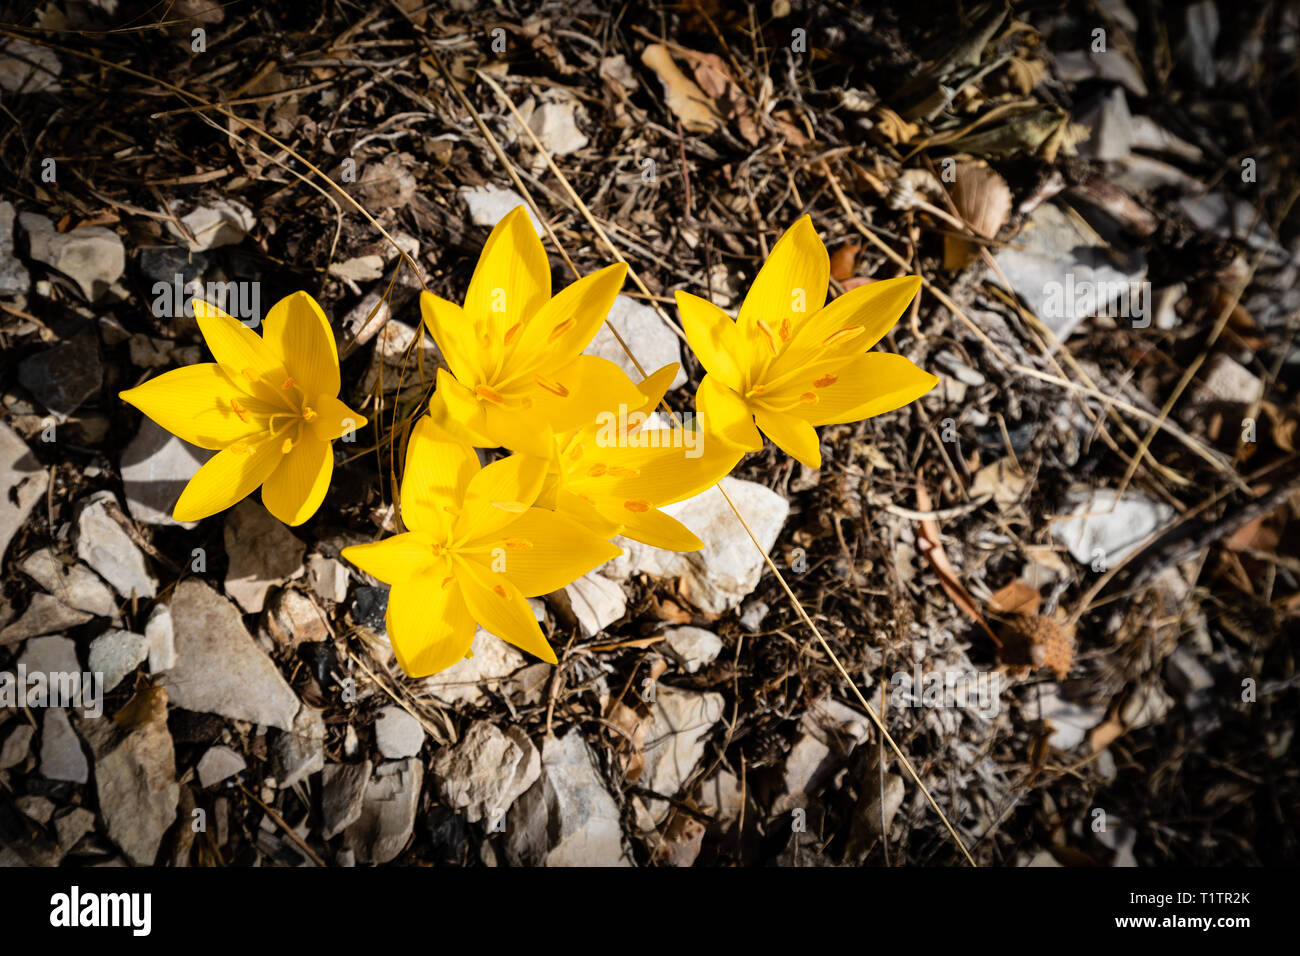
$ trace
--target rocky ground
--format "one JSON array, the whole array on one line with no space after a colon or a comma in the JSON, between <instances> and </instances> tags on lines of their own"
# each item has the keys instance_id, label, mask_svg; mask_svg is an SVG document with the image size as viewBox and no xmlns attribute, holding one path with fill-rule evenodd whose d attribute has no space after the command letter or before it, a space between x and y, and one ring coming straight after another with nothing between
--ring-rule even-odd
<instances>
[{"instance_id":1,"label":"rocky ground","mask_svg":"<svg viewBox=\"0 0 1300 956\"><path fill-rule=\"evenodd\" d=\"M676 334L672 291L688 288L734 310L774 239L806 211L831 249L835 291L908 270L929 282L886 344L943 379L914 407L861 424L822 428L824 468L802 469L769 446L724 482L734 501L981 866L1296 862L1300 798L1296 755L1297 453L1296 88L1300 25L1294 6L1093 2L1073 11L914 3L868 12L812 3L634 5L611 12L595 2L353 6L174 3L166 24L141 3L68 0L31 6L0 29L0 162L7 172L0 209L0 672L103 675L102 706L0 706L0 863L7 865L900 865L962 863L956 843L815 639L716 489L669 509L709 544L686 556L623 542L625 555L533 606L561 661L551 668L480 632L471 658L425 681L403 676L383 632L386 588L340 559L340 548L391 532L394 456L441 359L418 325L417 279L363 215L318 180L308 161L378 220L442 296L459 301L487 230L529 191L581 273L610 262L567 185L590 209L649 289L626 288L609 319L646 367L684 363L668 401L689 411L702 371ZM301 287L323 303L343 349L344 398L375 424L338 449L334 485L316 517L289 530L253 499L193 526L171 520L171 505L204 456L116 400L117 391L206 355L194 321L166 308L175 276L258 289L254 311ZM589 349L634 369L605 330ZM549 246L558 287L567 266Z\"/></svg>"}]
</instances>

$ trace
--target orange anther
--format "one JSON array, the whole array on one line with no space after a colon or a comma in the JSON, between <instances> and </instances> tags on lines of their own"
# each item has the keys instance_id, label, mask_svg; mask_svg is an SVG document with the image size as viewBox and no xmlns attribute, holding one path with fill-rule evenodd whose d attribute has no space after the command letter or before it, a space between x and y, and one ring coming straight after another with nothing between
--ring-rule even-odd
<instances>
[{"instance_id":1,"label":"orange anther","mask_svg":"<svg viewBox=\"0 0 1300 956\"><path fill-rule=\"evenodd\" d=\"M831 335L824 340L822 344L823 347L831 347L851 340L859 335L865 330L865 326L859 325L845 328Z\"/></svg>"},{"instance_id":2,"label":"orange anther","mask_svg":"<svg viewBox=\"0 0 1300 956\"><path fill-rule=\"evenodd\" d=\"M535 381L540 387L562 398L566 398L570 395L569 390L562 383L556 382L539 374L534 376Z\"/></svg>"},{"instance_id":3,"label":"orange anther","mask_svg":"<svg viewBox=\"0 0 1300 956\"><path fill-rule=\"evenodd\" d=\"M838 375L827 373L814 380L813 385L816 388L824 388L834 384L838 379Z\"/></svg>"},{"instance_id":4,"label":"orange anther","mask_svg":"<svg viewBox=\"0 0 1300 956\"><path fill-rule=\"evenodd\" d=\"M632 499L624 502L625 509L631 512L638 513L643 513L649 511L651 507L650 503L643 499Z\"/></svg>"}]
</instances>

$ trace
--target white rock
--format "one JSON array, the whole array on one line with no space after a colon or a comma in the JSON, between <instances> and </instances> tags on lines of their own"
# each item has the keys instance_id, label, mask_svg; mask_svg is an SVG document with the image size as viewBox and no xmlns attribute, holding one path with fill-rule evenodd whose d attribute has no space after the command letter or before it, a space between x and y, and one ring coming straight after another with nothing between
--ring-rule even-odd
<instances>
[{"instance_id":1,"label":"white rock","mask_svg":"<svg viewBox=\"0 0 1300 956\"><path fill-rule=\"evenodd\" d=\"M569 98L559 102L542 103L534 112L527 123L542 144L552 156L562 156L578 151L587 145L588 139L577 127L575 113L578 104L576 99Z\"/></svg>"},{"instance_id":2,"label":"white rock","mask_svg":"<svg viewBox=\"0 0 1300 956\"><path fill-rule=\"evenodd\" d=\"M146 566L144 555L112 514L118 511L116 499L111 492L102 491L89 496L80 503L77 518L76 550L79 557L114 587L121 596L128 599L132 597L153 598L157 592L157 582Z\"/></svg>"},{"instance_id":3,"label":"white rock","mask_svg":"<svg viewBox=\"0 0 1300 956\"><path fill-rule=\"evenodd\" d=\"M53 635L34 638L28 641L18 662L25 667L28 674L41 673L49 675L70 674L81 674L81 667L77 657L75 641L62 636Z\"/></svg>"},{"instance_id":4,"label":"white rock","mask_svg":"<svg viewBox=\"0 0 1300 956\"><path fill-rule=\"evenodd\" d=\"M1120 500L1113 489L1078 487L1067 493L1063 511L1073 517L1051 523L1050 528L1052 536L1067 548L1078 562L1103 570L1115 566L1152 534L1169 523L1174 516L1173 507L1131 490Z\"/></svg>"},{"instance_id":5,"label":"white rock","mask_svg":"<svg viewBox=\"0 0 1300 956\"><path fill-rule=\"evenodd\" d=\"M1139 250L1132 252L1117 266L1119 251L1099 240L1096 234L1084 228L1051 203L1044 203L1036 209L1012 245L998 251L995 260L1016 293L1058 338L1064 341L1077 326L1092 315L1106 311L1121 294L1133 309L1131 291L1146 277L1146 264Z\"/></svg>"},{"instance_id":6,"label":"white rock","mask_svg":"<svg viewBox=\"0 0 1300 956\"><path fill-rule=\"evenodd\" d=\"M1080 121L1091 128L1091 136L1079 146L1080 155L1105 161L1118 161L1130 154L1132 142L1132 123L1125 93L1121 87L1116 86L1100 96L1080 117Z\"/></svg>"},{"instance_id":7,"label":"white rock","mask_svg":"<svg viewBox=\"0 0 1300 956\"><path fill-rule=\"evenodd\" d=\"M1072 750L1084 741L1086 734L1097 726L1105 717L1105 709L1098 706L1086 706L1065 700L1061 695L1060 685L1055 683L1044 683L1037 686L1027 699L1026 714L1032 717L1037 716L1048 724L1052 731L1048 741L1051 746L1063 750Z\"/></svg>"},{"instance_id":8,"label":"white rock","mask_svg":"<svg viewBox=\"0 0 1300 956\"><path fill-rule=\"evenodd\" d=\"M103 617L113 617L116 612L116 600L111 590L98 576L81 564L66 565L51 548L43 548L26 557L19 565L20 569L51 594L70 607Z\"/></svg>"},{"instance_id":9,"label":"white rock","mask_svg":"<svg viewBox=\"0 0 1300 956\"><path fill-rule=\"evenodd\" d=\"M471 649L472 656L461 660L448 669L421 681L422 690L441 702L449 704L475 702L485 693L498 691L501 682L525 666L529 661L522 652L480 628L475 633ZM530 598L530 604L537 615L541 604Z\"/></svg>"},{"instance_id":10,"label":"white rock","mask_svg":"<svg viewBox=\"0 0 1300 956\"><path fill-rule=\"evenodd\" d=\"M701 785L700 802L704 807L711 807L714 822L725 826L738 817L744 801L744 790L739 779L725 768L721 768Z\"/></svg>"},{"instance_id":11,"label":"white rock","mask_svg":"<svg viewBox=\"0 0 1300 956\"><path fill-rule=\"evenodd\" d=\"M229 199L220 199L208 206L200 207L181 217L180 221L189 235L168 221L168 229L175 237L188 244L192 252L199 252L218 247L240 243L256 224L256 219L251 209L243 203ZM175 212L180 203L172 203L172 208Z\"/></svg>"},{"instance_id":12,"label":"white rock","mask_svg":"<svg viewBox=\"0 0 1300 956\"><path fill-rule=\"evenodd\" d=\"M130 734L117 748L96 762L96 784L99 806L109 835L133 863L142 866L153 865L163 837L176 818L180 789L175 779L174 746L163 714L163 719L154 721Z\"/></svg>"},{"instance_id":13,"label":"white rock","mask_svg":"<svg viewBox=\"0 0 1300 956\"><path fill-rule=\"evenodd\" d=\"M538 780L541 764L540 755L525 732L516 726L509 726L503 731L488 721L475 722L458 744L440 749L435 756L431 768L442 801L463 814L470 823L485 820L492 824L502 819L516 799Z\"/></svg>"},{"instance_id":14,"label":"white rock","mask_svg":"<svg viewBox=\"0 0 1300 956\"><path fill-rule=\"evenodd\" d=\"M28 94L42 92L56 92L60 90L61 63L54 50L15 38L0 41L0 89L12 94Z\"/></svg>"},{"instance_id":15,"label":"white rock","mask_svg":"<svg viewBox=\"0 0 1300 956\"><path fill-rule=\"evenodd\" d=\"M152 674L158 674L175 666L176 658L174 635L174 626L169 605L159 604L154 607L146 624L145 633L148 644L148 659L149 669Z\"/></svg>"},{"instance_id":16,"label":"white rock","mask_svg":"<svg viewBox=\"0 0 1300 956\"><path fill-rule=\"evenodd\" d=\"M515 191L488 184L476 187L464 187L459 191L468 208L471 220L474 224L489 228L495 227L511 210L526 203ZM545 229L529 208L527 214L539 238L545 235Z\"/></svg>"},{"instance_id":17,"label":"white rock","mask_svg":"<svg viewBox=\"0 0 1300 956\"><path fill-rule=\"evenodd\" d=\"M321 805L323 826L322 837L328 841L355 822L361 816L366 789L372 773L372 763L368 760L358 764L328 764L323 768Z\"/></svg>"},{"instance_id":18,"label":"white rock","mask_svg":"<svg viewBox=\"0 0 1300 956\"><path fill-rule=\"evenodd\" d=\"M89 777L89 765L81 746L81 742L71 725L63 708L52 707L47 709L43 718L40 757L40 772L46 779L82 783L86 783Z\"/></svg>"},{"instance_id":19,"label":"white rock","mask_svg":"<svg viewBox=\"0 0 1300 956\"><path fill-rule=\"evenodd\" d=\"M1249 405L1264 397L1264 382L1248 369L1228 356L1216 352L1206 363L1201 374L1197 397L1202 401Z\"/></svg>"},{"instance_id":20,"label":"white rock","mask_svg":"<svg viewBox=\"0 0 1300 956\"><path fill-rule=\"evenodd\" d=\"M224 529L224 539L229 562L224 588L249 614L263 611L266 595L271 587L279 586L303 573L304 544L297 538L257 500L247 497L226 514Z\"/></svg>"},{"instance_id":21,"label":"white rock","mask_svg":"<svg viewBox=\"0 0 1300 956\"><path fill-rule=\"evenodd\" d=\"M401 853L410 839L414 828L423 778L423 768L415 758L402 761L385 762L379 765L367 784L360 815L344 832L344 847L353 852L358 861L381 864L389 862Z\"/></svg>"},{"instance_id":22,"label":"white rock","mask_svg":"<svg viewBox=\"0 0 1300 956\"><path fill-rule=\"evenodd\" d=\"M608 326L612 325L647 372L651 373L667 365L681 362L680 342L677 336L654 309L638 300L626 295L618 295L608 315L608 324L602 324L584 353L604 358L618 365L634 381L640 381L640 376L630 358ZM675 389L687 382L686 372L679 368L670 386Z\"/></svg>"},{"instance_id":23,"label":"white rock","mask_svg":"<svg viewBox=\"0 0 1300 956\"><path fill-rule=\"evenodd\" d=\"M291 731L301 703L280 672L249 634L236 607L199 580L189 579L178 584L170 603L177 663L163 674L163 683L172 702L179 707Z\"/></svg>"},{"instance_id":24,"label":"white rock","mask_svg":"<svg viewBox=\"0 0 1300 956\"><path fill-rule=\"evenodd\" d=\"M626 596L621 585L600 574L590 572L563 588L569 600L570 608L577 619L585 636L593 637L626 613Z\"/></svg>"},{"instance_id":25,"label":"white rock","mask_svg":"<svg viewBox=\"0 0 1300 956\"><path fill-rule=\"evenodd\" d=\"M324 766L324 746L325 729L322 711L304 704L296 715L292 731L278 734L272 744L271 767L279 788L287 788L322 770Z\"/></svg>"},{"instance_id":26,"label":"white rock","mask_svg":"<svg viewBox=\"0 0 1300 956\"><path fill-rule=\"evenodd\" d=\"M0 561L4 558L10 541L23 524L33 505L44 496L49 480L49 472L37 461L24 441L4 423L0 423L0 500L4 500L0 512Z\"/></svg>"},{"instance_id":27,"label":"white rock","mask_svg":"<svg viewBox=\"0 0 1300 956\"><path fill-rule=\"evenodd\" d=\"M540 780L517 801L508 818L506 842L507 857L516 865L623 867L634 865L624 841L619 810L597 770L595 759L579 728L574 727L562 738L550 737L543 743Z\"/></svg>"},{"instance_id":28,"label":"white rock","mask_svg":"<svg viewBox=\"0 0 1300 956\"><path fill-rule=\"evenodd\" d=\"M30 276L24 264L15 254L14 235L15 210L11 202L0 202L0 298L13 299L19 302L20 308L26 301L26 297L30 284Z\"/></svg>"},{"instance_id":29,"label":"white rock","mask_svg":"<svg viewBox=\"0 0 1300 956\"><path fill-rule=\"evenodd\" d=\"M349 578L346 566L340 561L317 554L308 557L307 566L308 581L314 592L323 599L339 603L344 602L347 598Z\"/></svg>"},{"instance_id":30,"label":"white rock","mask_svg":"<svg viewBox=\"0 0 1300 956\"><path fill-rule=\"evenodd\" d=\"M115 629L106 632L92 641L89 652L88 665L91 673L103 673L104 691L111 691L129 674L149 657L149 640L143 635Z\"/></svg>"},{"instance_id":31,"label":"white rock","mask_svg":"<svg viewBox=\"0 0 1300 956\"><path fill-rule=\"evenodd\" d=\"M841 703L830 699L820 699L805 712L799 723L800 734L786 757L784 768L784 790L772 805L772 816L787 814L796 807L806 807L817 787L835 768L844 764L855 746L867 739L870 732L869 718Z\"/></svg>"},{"instance_id":32,"label":"white rock","mask_svg":"<svg viewBox=\"0 0 1300 956\"><path fill-rule=\"evenodd\" d=\"M31 258L48 265L72 279L81 289L87 300L94 302L104 298L112 289L125 270L125 249L119 236L109 228L89 226L78 228L66 233L59 233L50 219L34 213L20 213L19 222L28 235Z\"/></svg>"},{"instance_id":33,"label":"white rock","mask_svg":"<svg viewBox=\"0 0 1300 956\"><path fill-rule=\"evenodd\" d=\"M189 444L170 434L148 418L144 418L139 431L123 453L121 461L121 472L128 511L136 521L148 524L194 528L198 522L178 522L172 516L172 511L182 491L199 468L216 453Z\"/></svg>"},{"instance_id":34,"label":"white rock","mask_svg":"<svg viewBox=\"0 0 1300 956\"><path fill-rule=\"evenodd\" d=\"M657 688L650 721L646 727L643 769L639 782L644 787L665 797L674 797L703 757L706 738L723 715L724 699L720 694L682 690L660 684ZM667 816L670 806L666 800L647 799L646 805L655 822L659 823Z\"/></svg>"},{"instance_id":35,"label":"white rock","mask_svg":"<svg viewBox=\"0 0 1300 956\"><path fill-rule=\"evenodd\" d=\"M42 592L36 592L31 595L29 606L20 618L0 631L0 645L10 644L40 635L66 630L91 620L90 614L67 607L55 598Z\"/></svg>"},{"instance_id":36,"label":"white rock","mask_svg":"<svg viewBox=\"0 0 1300 956\"><path fill-rule=\"evenodd\" d=\"M600 568L601 573L617 581L626 580L632 573L641 572L660 578L684 577L688 600L709 613L721 614L740 603L758 584L764 565L763 557L731 510L720 491L715 487L684 501L667 506L661 510L677 518L705 542L703 551L685 554L654 548L621 537L614 541L626 552ZM782 496L761 485L728 477L721 482L766 552L774 546L790 506Z\"/></svg>"},{"instance_id":37,"label":"white rock","mask_svg":"<svg viewBox=\"0 0 1300 956\"><path fill-rule=\"evenodd\" d=\"M30 753L31 742L35 734L35 729L29 724L23 721L5 739L3 744L0 748L0 771L7 770L22 763Z\"/></svg>"},{"instance_id":38,"label":"white rock","mask_svg":"<svg viewBox=\"0 0 1300 956\"><path fill-rule=\"evenodd\" d=\"M391 759L398 759L417 756L422 746L425 736L425 730L418 720L398 706L389 706L382 709L377 716L375 726L376 744L382 756Z\"/></svg>"},{"instance_id":39,"label":"white rock","mask_svg":"<svg viewBox=\"0 0 1300 956\"><path fill-rule=\"evenodd\" d=\"M688 673L696 673L700 667L713 662L722 648L722 641L714 634L701 628L691 627L678 627L665 632L664 636L670 650L682 663Z\"/></svg>"},{"instance_id":40,"label":"white rock","mask_svg":"<svg viewBox=\"0 0 1300 956\"><path fill-rule=\"evenodd\" d=\"M199 761L196 768L200 785L204 790L222 782L246 770L246 762L242 756L231 748L223 745L218 745L209 748Z\"/></svg>"}]
</instances>

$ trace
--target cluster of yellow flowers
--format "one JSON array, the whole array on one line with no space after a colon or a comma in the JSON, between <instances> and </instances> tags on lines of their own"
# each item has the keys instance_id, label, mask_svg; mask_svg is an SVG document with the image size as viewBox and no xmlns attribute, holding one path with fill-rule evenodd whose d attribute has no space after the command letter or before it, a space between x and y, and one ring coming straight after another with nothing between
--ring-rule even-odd
<instances>
[{"instance_id":1,"label":"cluster of yellow flowers","mask_svg":"<svg viewBox=\"0 0 1300 956\"><path fill-rule=\"evenodd\" d=\"M797 461L819 468L817 425L853 422L901 407L932 389L938 380L899 355L869 352L907 308L920 283L914 276L869 283L825 304L830 274L828 253L806 215L783 235L756 277L735 320L707 300L680 291L676 298L688 342L708 373L697 390L695 420L650 418L679 368L672 364L635 383L613 362L583 353L605 319L626 277L623 263L586 275L552 297L549 261L522 206L499 222L484 247L462 306L422 292L422 317L445 359L428 409L411 431L400 488L401 535L343 550L347 559L391 587L385 623L399 663L414 678L445 670L469 653L475 625L552 664L557 660L525 599L557 590L620 553L610 541L617 535L680 552L704 547L694 533L660 509L712 487L767 436ZM216 361L170 371L120 396L183 440L219 452L197 471L174 507L177 520L197 520L228 508L261 486L264 506L287 525L299 525L317 511L331 480L333 441L367 421L341 401L338 354L331 327L316 301L300 291L276 304L266 316L262 337L208 303L194 302L200 329ZM499 447L512 453L482 468L477 449Z\"/></svg>"}]
</instances>

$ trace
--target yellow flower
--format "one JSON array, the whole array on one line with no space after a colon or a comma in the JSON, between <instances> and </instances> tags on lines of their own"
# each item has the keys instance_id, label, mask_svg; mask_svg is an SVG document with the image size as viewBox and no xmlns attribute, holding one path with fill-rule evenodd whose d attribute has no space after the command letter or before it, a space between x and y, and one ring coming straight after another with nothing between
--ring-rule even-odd
<instances>
[{"instance_id":1,"label":"yellow flower","mask_svg":"<svg viewBox=\"0 0 1300 956\"><path fill-rule=\"evenodd\" d=\"M806 466L820 467L820 446L814 426L853 422L891 411L916 400L939 382L901 355L869 352L903 314L921 284L918 277L904 277L869 283L825 304L829 278L829 256L806 215L783 235L756 276L735 321L707 300L680 291L675 294L688 342L708 372L697 393L697 409L708 427L741 448L757 452L762 446L761 429L776 445Z\"/></svg>"},{"instance_id":2,"label":"yellow flower","mask_svg":"<svg viewBox=\"0 0 1300 956\"><path fill-rule=\"evenodd\" d=\"M557 435L546 482L537 504L571 516L604 538L620 534L652 546L678 551L694 551L704 547L697 535L658 508L697 494L719 482L738 462L744 453L702 432L678 426L655 429L645 427L646 419L655 409L679 367L675 362L646 378L638 387L644 399L638 407L603 411L596 420L569 434Z\"/></svg>"},{"instance_id":3,"label":"yellow flower","mask_svg":"<svg viewBox=\"0 0 1300 956\"><path fill-rule=\"evenodd\" d=\"M262 337L210 304L194 299L194 310L201 332L216 361L169 371L119 395L162 427L198 447L219 451L192 477L173 509L177 521L199 520L230 507L260 487L266 509L286 524L299 525L316 512L328 488L333 468L332 441L366 424L366 419L339 400L340 372L334 335L321 308L310 295L300 291L276 303L266 315Z\"/></svg>"},{"instance_id":4,"label":"yellow flower","mask_svg":"<svg viewBox=\"0 0 1300 956\"><path fill-rule=\"evenodd\" d=\"M543 486L546 460L515 454L480 469L476 452L467 443L441 441L442 431L425 415L412 431L401 487L400 514L409 531L378 542L344 548L343 557L391 586L386 617L387 630L398 661L408 676L423 677L442 671L469 654L476 622L489 632L554 665L557 660L525 598L556 591L622 551L565 516L531 506Z\"/></svg>"},{"instance_id":5,"label":"yellow flower","mask_svg":"<svg viewBox=\"0 0 1300 956\"><path fill-rule=\"evenodd\" d=\"M579 279L552 298L550 268L544 251L523 206L517 208L501 220L487 239L462 307L424 291L420 300L423 319L453 375L439 375L437 391L430 402L430 414L447 431L481 447L503 446L545 458L550 454L552 428L561 431L581 426L606 404L633 403L638 399L634 386L613 362L581 354L598 330L623 283L627 268L622 262Z\"/></svg>"}]
</instances>

